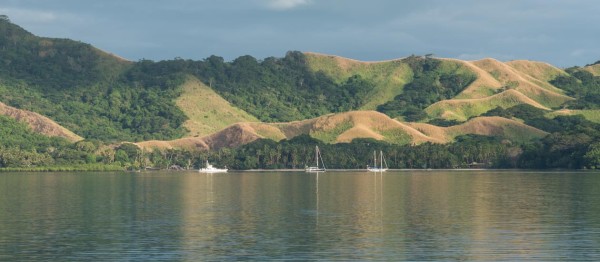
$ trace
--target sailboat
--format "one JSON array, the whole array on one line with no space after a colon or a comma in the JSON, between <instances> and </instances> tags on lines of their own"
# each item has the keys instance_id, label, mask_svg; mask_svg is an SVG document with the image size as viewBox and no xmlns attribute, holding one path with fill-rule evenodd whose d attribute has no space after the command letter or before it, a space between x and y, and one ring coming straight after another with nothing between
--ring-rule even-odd
<instances>
[{"instance_id":1,"label":"sailboat","mask_svg":"<svg viewBox=\"0 0 600 262\"><path fill-rule=\"evenodd\" d=\"M376 151L374 151L373 156L374 162L374 166L370 167L371 166L367 166L367 170L371 172L384 172L388 170L388 168L387 164L384 159L382 151L380 151L380 155L379 168L377 165L377 158ZM385 167L384 169L384 165L385 163Z\"/></svg>"},{"instance_id":2,"label":"sailboat","mask_svg":"<svg viewBox=\"0 0 600 262\"><path fill-rule=\"evenodd\" d=\"M226 168L225 169L215 168L213 165L209 164L208 159L206 162L206 167L204 168L200 168L199 171L201 173L225 173L229 170Z\"/></svg>"},{"instance_id":3,"label":"sailboat","mask_svg":"<svg viewBox=\"0 0 600 262\"><path fill-rule=\"evenodd\" d=\"M315 149L315 158L316 166L306 166L305 168L305 172L311 172L309 173L320 172L325 172L326 170L325 166L320 153L318 146L316 146ZM322 167L319 167L319 158L321 161Z\"/></svg>"}]
</instances>

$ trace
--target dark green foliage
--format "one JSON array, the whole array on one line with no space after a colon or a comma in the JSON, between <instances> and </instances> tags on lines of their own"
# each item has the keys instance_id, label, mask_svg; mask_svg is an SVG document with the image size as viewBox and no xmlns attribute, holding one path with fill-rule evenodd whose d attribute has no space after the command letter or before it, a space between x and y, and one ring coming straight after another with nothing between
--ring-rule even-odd
<instances>
[{"instance_id":1,"label":"dark green foliage","mask_svg":"<svg viewBox=\"0 0 600 262\"><path fill-rule=\"evenodd\" d=\"M570 75L561 75L549 82L552 84L566 91L568 95L569 95L577 99L574 101L566 102L565 106L572 109L600 109L600 76L594 76L593 74L578 67L574 67L565 70Z\"/></svg>"},{"instance_id":2,"label":"dark green foliage","mask_svg":"<svg viewBox=\"0 0 600 262\"><path fill-rule=\"evenodd\" d=\"M242 56L229 63L218 57L212 56L202 61L186 61L187 73L196 75L224 98L238 107L250 113L263 121L271 122L276 121L290 121L316 117L333 112L342 112L359 108L365 103L366 94L373 88L373 84L359 76L353 76L343 83L338 84L321 72L314 73L307 66L304 54L296 51L291 51L283 58L268 57L263 61L258 61L250 56Z\"/></svg>"},{"instance_id":3,"label":"dark green foliage","mask_svg":"<svg viewBox=\"0 0 600 262\"><path fill-rule=\"evenodd\" d=\"M180 68L172 68L169 62L156 63L144 60L137 63L124 62L100 51L87 44L65 39L40 38L5 20L0 20L0 100L12 106L33 111L48 116L81 136L109 141L160 139L172 139L180 137L185 131L181 125L187 118L173 102L181 93L177 88L183 81L182 75L175 72Z\"/></svg>"},{"instance_id":4,"label":"dark green foliage","mask_svg":"<svg viewBox=\"0 0 600 262\"><path fill-rule=\"evenodd\" d=\"M52 138L38 134L32 131L28 126L13 119L0 115L0 167L27 167L54 164L53 156L63 153L68 149L70 143L66 140L61 138Z\"/></svg>"},{"instance_id":5,"label":"dark green foliage","mask_svg":"<svg viewBox=\"0 0 600 262\"><path fill-rule=\"evenodd\" d=\"M366 169L366 165L372 165L372 157L373 151L383 150L387 164L391 168L445 168L472 167L474 162L479 167L515 167L517 156L511 155L512 145L503 143L497 139L488 137L471 135L460 137L458 142L447 145L427 143L415 146L399 146L372 139L355 139L350 143L324 144L307 136L301 136L293 139L276 142L269 140L259 140L236 149L231 149L214 152L203 153L195 162L202 163L204 159L209 159L221 166L227 166L237 169L303 168L314 163L314 145L319 146L327 169Z\"/></svg>"},{"instance_id":6,"label":"dark green foliage","mask_svg":"<svg viewBox=\"0 0 600 262\"><path fill-rule=\"evenodd\" d=\"M485 116L498 116L506 118L518 118L524 120L526 124L548 132L556 132L561 130L561 126L557 119L549 119L544 116L546 112L545 110L532 106L528 104L520 104L507 109L502 108L498 107L487 112L482 115Z\"/></svg>"},{"instance_id":7,"label":"dark green foliage","mask_svg":"<svg viewBox=\"0 0 600 262\"><path fill-rule=\"evenodd\" d=\"M87 86L114 77L114 70L118 70L121 66L110 56L102 54L91 45L66 39L43 38L37 37L18 26L13 24L6 20L0 20L0 75L16 79L24 79L29 85L42 86L47 89L68 88L79 86Z\"/></svg>"},{"instance_id":8,"label":"dark green foliage","mask_svg":"<svg viewBox=\"0 0 600 262\"><path fill-rule=\"evenodd\" d=\"M377 111L382 112L392 117L402 116L408 121L418 121L424 119L427 115L423 110L428 106L439 101L452 98L465 88L476 79L476 75L469 73L449 72L445 72L440 68L442 62L436 59L411 56L402 61L407 63L414 73L413 80L404 86L403 93L397 96L391 101L377 107Z\"/></svg>"},{"instance_id":9,"label":"dark green foliage","mask_svg":"<svg viewBox=\"0 0 600 262\"><path fill-rule=\"evenodd\" d=\"M593 145L600 143L600 124L594 123L587 120L583 117L579 116L559 116L551 120L547 120L547 125L552 126L552 133L540 141L524 146L524 151L520 161L520 166L526 168L567 168L578 169L588 167L595 167L598 160L595 153L596 149Z\"/></svg>"},{"instance_id":10,"label":"dark green foliage","mask_svg":"<svg viewBox=\"0 0 600 262\"><path fill-rule=\"evenodd\" d=\"M497 107L483 114L483 116L499 116L507 118L511 118L515 117L527 121L539 118L544 118L544 116L547 111L527 104L521 104L505 109L501 107Z\"/></svg>"},{"instance_id":11,"label":"dark green foliage","mask_svg":"<svg viewBox=\"0 0 600 262\"><path fill-rule=\"evenodd\" d=\"M71 144L66 140L61 138L52 138L34 132L25 124L8 117L0 115L0 146L5 148L16 147L30 151L45 151L51 147L59 147Z\"/></svg>"},{"instance_id":12,"label":"dark green foliage","mask_svg":"<svg viewBox=\"0 0 600 262\"><path fill-rule=\"evenodd\" d=\"M458 125L463 123L456 120L437 119L433 119L429 121L428 120L428 124L434 125L442 127L446 127Z\"/></svg>"}]
</instances>

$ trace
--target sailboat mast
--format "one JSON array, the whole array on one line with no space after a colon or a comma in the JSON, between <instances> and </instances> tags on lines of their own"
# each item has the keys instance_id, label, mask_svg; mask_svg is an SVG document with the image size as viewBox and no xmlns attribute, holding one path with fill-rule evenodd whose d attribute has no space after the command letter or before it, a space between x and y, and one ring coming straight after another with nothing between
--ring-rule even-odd
<instances>
[{"instance_id":1,"label":"sailboat mast","mask_svg":"<svg viewBox=\"0 0 600 262\"><path fill-rule=\"evenodd\" d=\"M376 156L376 152L375 150L373 154L374 160L374 168L377 168Z\"/></svg>"},{"instance_id":2,"label":"sailboat mast","mask_svg":"<svg viewBox=\"0 0 600 262\"><path fill-rule=\"evenodd\" d=\"M315 148L315 156L316 166L318 169L319 164L318 166L318 150L319 152L318 147L317 145Z\"/></svg>"},{"instance_id":3,"label":"sailboat mast","mask_svg":"<svg viewBox=\"0 0 600 262\"><path fill-rule=\"evenodd\" d=\"M382 150L380 150L380 168L383 169L383 157Z\"/></svg>"}]
</instances>

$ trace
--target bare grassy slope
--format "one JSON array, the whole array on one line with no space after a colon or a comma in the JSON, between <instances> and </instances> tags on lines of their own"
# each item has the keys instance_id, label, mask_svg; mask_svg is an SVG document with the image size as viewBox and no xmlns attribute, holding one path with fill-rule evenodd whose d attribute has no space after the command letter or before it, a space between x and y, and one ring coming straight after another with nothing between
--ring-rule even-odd
<instances>
[{"instance_id":1,"label":"bare grassy slope","mask_svg":"<svg viewBox=\"0 0 600 262\"><path fill-rule=\"evenodd\" d=\"M234 124L220 131L208 136L200 137L190 137L167 141L157 141L157 140L134 143L145 150L162 149L170 149L175 148L195 151L208 150L217 150L224 147L235 147L252 142L262 137L258 133L252 126L246 123L237 123L239 124Z\"/></svg>"},{"instance_id":2,"label":"bare grassy slope","mask_svg":"<svg viewBox=\"0 0 600 262\"><path fill-rule=\"evenodd\" d=\"M302 134L306 134L329 143L340 143L349 142L357 138L371 138L397 144L418 144L426 142L441 143L451 142L456 136L467 134L474 134L503 137L518 141L528 140L534 137L541 137L547 133L513 120L506 119L499 117L481 117L473 119L463 124L451 127L439 127L421 123L403 123L390 118L383 114L373 111L354 111L340 114L332 114L313 119L295 122L270 124L264 123L242 123L234 124L210 136L185 138L171 141L149 141L136 144L147 149L158 148L162 149L173 148L182 148L192 150L214 150L225 147L235 147L246 144L261 138L267 138L275 140L289 139ZM268 133L271 137L264 136Z\"/></svg>"},{"instance_id":3,"label":"bare grassy slope","mask_svg":"<svg viewBox=\"0 0 600 262\"><path fill-rule=\"evenodd\" d=\"M514 60L505 63L519 72L528 75L537 80L544 81L543 85L546 84L550 81L561 75L566 75L565 71L561 69L547 63L534 61L524 60ZM555 90L553 86L551 89Z\"/></svg>"},{"instance_id":4,"label":"bare grassy slope","mask_svg":"<svg viewBox=\"0 0 600 262\"><path fill-rule=\"evenodd\" d=\"M600 76L600 64L597 64L593 65L584 67L584 69L590 72L596 76Z\"/></svg>"},{"instance_id":5,"label":"bare grassy slope","mask_svg":"<svg viewBox=\"0 0 600 262\"><path fill-rule=\"evenodd\" d=\"M32 130L38 133L48 136L54 136L66 138L68 140L74 142L79 141L84 139L69 130L63 127L52 120L46 117L34 112L23 110L8 106L1 102L0 103L0 114L4 115L25 123L30 126Z\"/></svg>"},{"instance_id":6,"label":"bare grassy slope","mask_svg":"<svg viewBox=\"0 0 600 262\"><path fill-rule=\"evenodd\" d=\"M425 135L406 124L390 118L382 113L371 111L355 111L337 114L332 114L312 119L283 123L239 123L231 125L224 129L209 136L184 138L171 141L149 141L137 143L140 147L148 149L157 148L163 149L172 148L181 148L198 150L217 149L224 147L234 147L248 143L260 138L266 138L274 140L289 139L299 135L306 134L325 142L332 143L349 142L357 138L372 138L396 144L416 144L427 142L443 143L444 141Z\"/></svg>"},{"instance_id":7,"label":"bare grassy slope","mask_svg":"<svg viewBox=\"0 0 600 262\"><path fill-rule=\"evenodd\" d=\"M507 108L521 104L527 104L546 110L550 109L528 97L516 90L511 89L498 94L482 98L470 99L458 99L444 100L433 104L426 109L426 112L431 116L436 118L451 119L461 121L465 121L473 116L478 116L488 111L497 107Z\"/></svg>"},{"instance_id":8,"label":"bare grassy slope","mask_svg":"<svg viewBox=\"0 0 600 262\"><path fill-rule=\"evenodd\" d=\"M514 120L498 117L477 117L459 125L448 127L440 127L423 123L409 123L410 126L431 137L433 137L446 142L450 142L456 137L461 135L472 134L501 137L515 141L526 141L535 138L540 138L548 134L543 131Z\"/></svg>"},{"instance_id":9,"label":"bare grassy slope","mask_svg":"<svg viewBox=\"0 0 600 262\"><path fill-rule=\"evenodd\" d=\"M564 71L545 63L521 60L504 63L493 59L484 59L476 61L464 61L452 59L443 59L461 64L478 75L478 79L470 85L453 99L446 100L435 103L426 108L426 112L432 117L436 118L453 119L463 121L471 117L480 115L498 106L505 108L524 103L547 110L553 107L557 107L565 102L574 99L565 95L563 90L556 88L547 82L558 76L566 73Z\"/></svg>"},{"instance_id":10,"label":"bare grassy slope","mask_svg":"<svg viewBox=\"0 0 600 262\"><path fill-rule=\"evenodd\" d=\"M183 93L176 101L177 106L190 118L183 125L190 131L189 135L194 136L203 136L211 134L223 129L232 124L242 122L258 122L257 119L244 111L233 106L211 89L196 78L189 76L183 87Z\"/></svg>"},{"instance_id":11,"label":"bare grassy slope","mask_svg":"<svg viewBox=\"0 0 600 262\"><path fill-rule=\"evenodd\" d=\"M563 94L563 91L551 85L545 81L533 78L531 75L525 74L517 70L505 63L489 58L473 62L473 64L487 72L500 82L504 87L514 89L522 93L528 97L547 107L556 107L568 101L573 99ZM515 62L522 68L521 64L526 64L523 62Z\"/></svg>"},{"instance_id":12,"label":"bare grassy slope","mask_svg":"<svg viewBox=\"0 0 600 262\"><path fill-rule=\"evenodd\" d=\"M451 137L455 137L459 135L470 134L475 134L507 138L514 141L527 141L536 138L540 138L548 134L546 132L533 127L529 126L517 121L500 117L477 117L463 124L446 128L447 132Z\"/></svg>"}]
</instances>

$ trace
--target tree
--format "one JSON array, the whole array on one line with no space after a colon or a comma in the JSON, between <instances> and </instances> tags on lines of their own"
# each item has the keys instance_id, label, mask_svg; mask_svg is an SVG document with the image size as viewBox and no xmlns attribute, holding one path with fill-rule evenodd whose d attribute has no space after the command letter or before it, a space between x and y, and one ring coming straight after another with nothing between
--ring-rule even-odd
<instances>
[{"instance_id":1,"label":"tree","mask_svg":"<svg viewBox=\"0 0 600 262\"><path fill-rule=\"evenodd\" d=\"M585 164L585 166L594 169L600 169L600 142L596 142L596 143L590 145L587 151L584 156Z\"/></svg>"}]
</instances>

